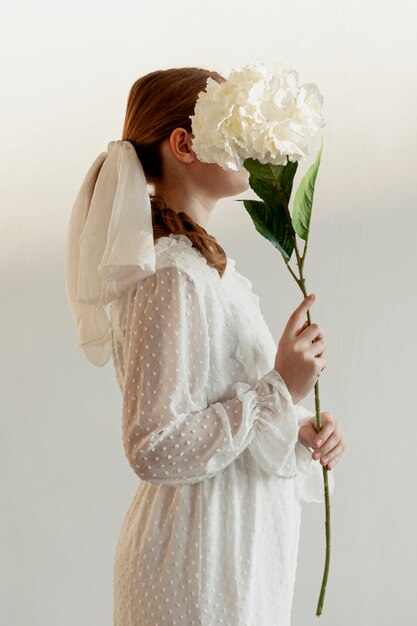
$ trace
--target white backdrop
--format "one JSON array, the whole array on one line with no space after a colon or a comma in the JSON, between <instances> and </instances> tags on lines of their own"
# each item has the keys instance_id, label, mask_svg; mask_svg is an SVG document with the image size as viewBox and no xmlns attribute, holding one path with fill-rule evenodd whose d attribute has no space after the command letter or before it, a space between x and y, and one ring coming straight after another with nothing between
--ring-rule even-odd
<instances>
[{"instance_id":1,"label":"white backdrop","mask_svg":"<svg viewBox=\"0 0 417 626\"><path fill-rule=\"evenodd\" d=\"M245 4L236 0L149 2L130 1L36 2L2 0L1 9L1 226L0 267L2 291L1 495L0 624L10 626L112 626L112 566L117 534L139 481L123 456L120 421L122 400L110 361L105 368L94 368L77 347L75 329L65 295L64 276L66 229L72 205L87 168L110 141L121 137L128 90L138 77L152 70L193 64L225 73L258 58L281 61L298 71L301 82L316 82L324 97L323 155L318 177L306 270L307 290L318 294L310 314L325 330L327 367L320 379L321 407L342 418L349 447L335 469L336 487L331 503L332 556L322 626L384 626L411 623L415 607L416 536L415 469L416 416L412 392L416 373L416 232L417 48L415 36L416 11L412 2L304 0L295 3L265 0ZM303 298L277 251L257 233L242 204L232 197L218 202L209 227L259 295L265 317L277 342L289 315ZM313 626L324 565L324 505L304 504L292 626ZM308 161L299 165L294 188L314 158L320 144L317 138ZM313 392L302 404L314 410Z\"/></svg>"}]
</instances>

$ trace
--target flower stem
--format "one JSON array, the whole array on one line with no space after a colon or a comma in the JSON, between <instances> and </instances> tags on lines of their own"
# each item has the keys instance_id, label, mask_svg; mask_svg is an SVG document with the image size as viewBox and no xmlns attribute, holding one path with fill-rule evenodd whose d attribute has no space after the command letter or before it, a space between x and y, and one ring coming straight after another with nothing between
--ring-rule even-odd
<instances>
[{"instance_id":1,"label":"flower stem","mask_svg":"<svg viewBox=\"0 0 417 626\"><path fill-rule=\"evenodd\" d=\"M330 551L331 547L330 534L330 505L328 479L328 471L326 466L322 467L323 472L325 499L325 523L326 551L325 564L321 589L315 615L320 616L322 612L323 605L327 584L330 561ZM304 251L301 257L298 250L296 238L294 234L294 247L297 259L297 263L300 275L298 278L287 262L287 267L299 286L305 297L307 293L303 272L303 268L307 245L306 240ZM322 427L321 421L320 410L319 381L317 380L314 387L315 393L315 409L317 425L317 430L319 433ZM307 313L307 318L310 326L311 322L310 310L308 308Z\"/></svg>"}]
</instances>

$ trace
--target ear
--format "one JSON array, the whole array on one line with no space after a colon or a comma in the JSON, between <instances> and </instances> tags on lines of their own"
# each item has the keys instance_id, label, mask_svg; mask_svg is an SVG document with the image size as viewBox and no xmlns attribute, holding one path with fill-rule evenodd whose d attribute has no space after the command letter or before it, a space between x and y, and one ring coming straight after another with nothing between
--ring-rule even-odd
<instances>
[{"instance_id":1,"label":"ear","mask_svg":"<svg viewBox=\"0 0 417 626\"><path fill-rule=\"evenodd\" d=\"M191 163L196 160L196 156L192 148L191 134L183 128L179 127L172 131L169 141L170 147L173 154L178 160L185 164Z\"/></svg>"}]
</instances>

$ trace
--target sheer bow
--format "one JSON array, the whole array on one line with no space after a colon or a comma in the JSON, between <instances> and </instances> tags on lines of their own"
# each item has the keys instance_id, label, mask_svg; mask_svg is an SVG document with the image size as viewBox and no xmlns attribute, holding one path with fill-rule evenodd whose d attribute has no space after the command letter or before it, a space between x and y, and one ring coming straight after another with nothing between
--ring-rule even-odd
<instances>
[{"instance_id":1,"label":"sheer bow","mask_svg":"<svg viewBox=\"0 0 417 626\"><path fill-rule=\"evenodd\" d=\"M66 262L66 293L77 329L78 344L92 363L102 367L111 356L112 350L110 321L107 315L106 306L137 282L156 272L156 260L153 235L151 205L145 175L133 145L127 141L118 140L109 142L107 152L100 153L87 172L74 204L68 226Z\"/></svg>"}]
</instances>

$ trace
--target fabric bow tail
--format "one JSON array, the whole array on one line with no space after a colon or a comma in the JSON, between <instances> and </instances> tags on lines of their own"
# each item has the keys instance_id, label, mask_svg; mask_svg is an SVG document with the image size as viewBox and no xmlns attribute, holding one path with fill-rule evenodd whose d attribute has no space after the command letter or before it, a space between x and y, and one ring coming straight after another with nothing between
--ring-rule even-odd
<instances>
[{"instance_id":1,"label":"fabric bow tail","mask_svg":"<svg viewBox=\"0 0 417 626\"><path fill-rule=\"evenodd\" d=\"M111 327L105 307L133 285L156 271L156 260L154 244L151 205L144 171L131 142L118 140L108 143L108 152L102 152L88 170L74 204L68 226L66 268L66 293L77 329L78 344L92 364L102 367L109 359L112 352Z\"/></svg>"}]
</instances>

